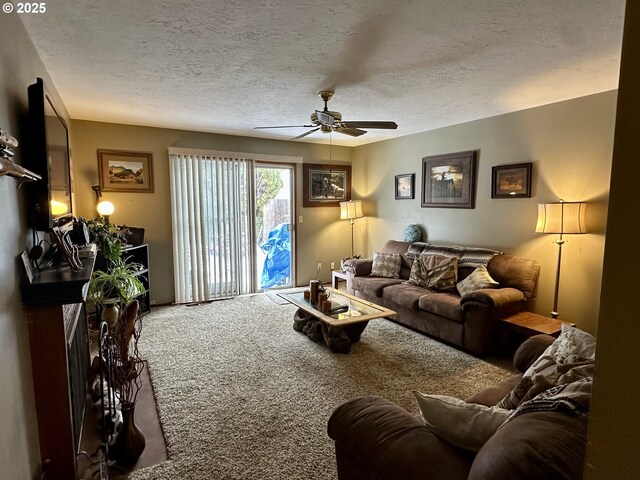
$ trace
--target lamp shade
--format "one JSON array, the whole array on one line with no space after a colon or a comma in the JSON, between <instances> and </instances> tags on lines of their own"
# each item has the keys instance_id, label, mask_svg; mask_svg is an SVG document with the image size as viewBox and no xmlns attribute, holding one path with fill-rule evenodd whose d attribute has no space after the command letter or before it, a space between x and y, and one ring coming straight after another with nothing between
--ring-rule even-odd
<instances>
[{"instance_id":1,"label":"lamp shade","mask_svg":"<svg viewBox=\"0 0 640 480\"><path fill-rule=\"evenodd\" d=\"M68 206L64 203L57 200L52 199L50 202L51 209L51 213L54 215L60 215L65 214L68 210Z\"/></svg>"},{"instance_id":2,"label":"lamp shade","mask_svg":"<svg viewBox=\"0 0 640 480\"><path fill-rule=\"evenodd\" d=\"M340 207L341 211L340 215L340 219L352 219L359 218L363 217L362 204L361 200L350 200L352 201L340 202Z\"/></svg>"},{"instance_id":3,"label":"lamp shade","mask_svg":"<svg viewBox=\"0 0 640 480\"><path fill-rule=\"evenodd\" d=\"M535 233L561 234L580 234L587 233L585 219L586 203L580 202L556 202L552 203L538 204L538 216Z\"/></svg>"},{"instance_id":4,"label":"lamp shade","mask_svg":"<svg viewBox=\"0 0 640 480\"><path fill-rule=\"evenodd\" d=\"M101 201L97 206L97 210L100 215L104 216L108 216L112 215L115 209L114 205L111 202L107 201Z\"/></svg>"}]
</instances>

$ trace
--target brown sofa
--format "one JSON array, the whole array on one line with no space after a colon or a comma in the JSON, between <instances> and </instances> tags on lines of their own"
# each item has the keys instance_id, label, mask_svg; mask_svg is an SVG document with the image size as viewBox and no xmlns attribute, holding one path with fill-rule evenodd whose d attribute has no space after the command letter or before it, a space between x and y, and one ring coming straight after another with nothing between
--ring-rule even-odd
<instances>
[{"instance_id":1,"label":"brown sofa","mask_svg":"<svg viewBox=\"0 0 640 480\"><path fill-rule=\"evenodd\" d=\"M537 411L519 415L496 432L477 453L458 448L439 438L426 427L419 415L413 415L396 405L380 397L367 396L348 401L335 409L328 423L328 433L335 443L338 478L346 480L387 479L416 480L420 479L439 480L556 480L582 479L587 430L587 419L559 411ZM537 335L524 342L514 355L514 365L519 372L524 372L554 339L546 335ZM522 377L520 373L469 398L467 402L491 406L496 404L517 385Z\"/></svg>"},{"instance_id":2,"label":"brown sofa","mask_svg":"<svg viewBox=\"0 0 640 480\"><path fill-rule=\"evenodd\" d=\"M401 255L402 261L399 279L370 276L373 259L353 259L345 262L344 267L347 274L347 292L396 311L395 321L464 349L477 355L485 355L494 350L498 342L496 331L497 319L531 308L530 303L536 296L540 268L536 261L528 258L503 254L488 249L454 246L444 246L389 240L380 251L384 253L396 253ZM409 276L414 256L429 252L459 257L458 281L464 280L479 264L485 263L490 276L499 283L499 288L478 290L461 298L457 293L431 292L423 288L405 283Z\"/></svg>"}]
</instances>

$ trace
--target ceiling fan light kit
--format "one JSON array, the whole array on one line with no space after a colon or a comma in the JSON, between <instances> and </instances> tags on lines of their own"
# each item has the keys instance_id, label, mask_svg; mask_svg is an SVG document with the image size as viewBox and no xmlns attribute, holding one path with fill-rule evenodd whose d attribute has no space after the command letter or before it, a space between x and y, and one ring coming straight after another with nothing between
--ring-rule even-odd
<instances>
[{"instance_id":1,"label":"ceiling fan light kit","mask_svg":"<svg viewBox=\"0 0 640 480\"><path fill-rule=\"evenodd\" d=\"M319 130L325 133L337 132L351 136L356 137L360 136L366 133L366 129L397 129L397 123L390 121L342 121L342 113L329 110L327 104L335 92L325 90L318 93L320 97L324 102L324 109L313 112L310 117L311 124L307 125L274 126L254 127L254 129L285 128L312 128L290 140L297 140L307 136Z\"/></svg>"}]
</instances>

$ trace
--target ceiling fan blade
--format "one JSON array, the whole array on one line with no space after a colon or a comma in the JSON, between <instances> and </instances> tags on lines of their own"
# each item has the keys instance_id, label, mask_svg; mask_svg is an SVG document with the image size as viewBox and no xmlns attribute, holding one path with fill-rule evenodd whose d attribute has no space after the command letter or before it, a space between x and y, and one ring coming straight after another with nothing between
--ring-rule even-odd
<instances>
[{"instance_id":1,"label":"ceiling fan blade","mask_svg":"<svg viewBox=\"0 0 640 480\"><path fill-rule=\"evenodd\" d=\"M323 124L328 125L333 125L335 121L335 117L334 117L330 114L324 111L316 110L315 112L319 121Z\"/></svg>"},{"instance_id":2,"label":"ceiling fan blade","mask_svg":"<svg viewBox=\"0 0 640 480\"><path fill-rule=\"evenodd\" d=\"M289 140L296 140L302 138L315 132L316 131L320 130L320 127L317 127L302 134L292 138Z\"/></svg>"},{"instance_id":3,"label":"ceiling fan blade","mask_svg":"<svg viewBox=\"0 0 640 480\"><path fill-rule=\"evenodd\" d=\"M340 122L340 125L349 128L354 128L377 129L395 129L399 126L395 122L389 121L347 121L343 122Z\"/></svg>"},{"instance_id":4,"label":"ceiling fan blade","mask_svg":"<svg viewBox=\"0 0 640 480\"><path fill-rule=\"evenodd\" d=\"M263 129L282 128L303 128L301 127L308 128L314 127L317 125L290 125L288 126L262 126L254 127L254 129Z\"/></svg>"},{"instance_id":5,"label":"ceiling fan blade","mask_svg":"<svg viewBox=\"0 0 640 480\"><path fill-rule=\"evenodd\" d=\"M355 128L339 127L335 127L334 130L340 133L356 137L360 136L366 133L366 131Z\"/></svg>"}]
</instances>

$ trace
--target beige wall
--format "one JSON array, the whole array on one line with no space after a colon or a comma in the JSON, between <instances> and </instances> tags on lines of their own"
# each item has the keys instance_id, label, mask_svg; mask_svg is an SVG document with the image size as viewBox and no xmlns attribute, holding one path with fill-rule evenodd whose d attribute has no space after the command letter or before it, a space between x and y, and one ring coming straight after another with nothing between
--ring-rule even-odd
<instances>
[{"instance_id":1,"label":"beige wall","mask_svg":"<svg viewBox=\"0 0 640 480\"><path fill-rule=\"evenodd\" d=\"M640 170L638 166L638 132L640 128L640 63L640 2L627 2L614 147L606 247L604 259L604 271L594 385L585 478L591 480L626 479L637 478L640 471L640 432L640 412L636 406L640 397L640 385L637 380L640 369L640 317L635 295L640 291L640 280L634 269L640 262L639 240L640 236L640 195L637 188L640 183Z\"/></svg>"},{"instance_id":2,"label":"beige wall","mask_svg":"<svg viewBox=\"0 0 640 480\"><path fill-rule=\"evenodd\" d=\"M133 193L105 192L103 199L113 202L116 208L112 221L116 223L145 228L145 240L150 245L151 299L159 304L174 302L173 259L171 233L170 186L167 146L278 155L301 156L305 163L329 163L329 145L282 141L154 128L92 122L75 120L73 124L74 130L73 143L77 213L87 218L95 217L95 196L90 187L98 182L96 149L114 149L152 152L153 156L154 193ZM304 284L317 277L327 282L330 278L329 262L335 262L339 265L340 258L348 255L350 250L348 222L339 220L339 207L302 208L302 166L297 166L296 217L303 216L303 223L296 225L298 243L300 247L297 258L297 284ZM352 152L350 148L333 146L331 153L331 163L350 163ZM318 262L323 263L323 269L318 276L316 268ZM334 238L342 238L345 242L336 242Z\"/></svg>"},{"instance_id":3,"label":"beige wall","mask_svg":"<svg viewBox=\"0 0 640 480\"><path fill-rule=\"evenodd\" d=\"M23 275L23 267L19 261L19 254L31 245L26 219L24 190L18 190L16 180L7 176L0 176L0 417L0 477L10 479L25 479L36 478L39 470L39 452L35 413L28 333L26 323L22 313L19 283ZM0 127L16 137L21 144L16 150L15 163L23 164L22 154L26 136L26 118L28 111L27 87L36 81L38 76L44 79L45 86L54 99L61 114L68 120L68 116L50 78L22 24L16 15L1 14L0 19L0 30L5 41L0 44Z\"/></svg>"},{"instance_id":4,"label":"beige wall","mask_svg":"<svg viewBox=\"0 0 640 480\"><path fill-rule=\"evenodd\" d=\"M369 256L389 238L402 239L405 226L416 222L426 228L428 242L489 247L536 259L542 265L536 311L545 315L551 311L558 248L552 243L556 236L535 234L536 204L559 200L588 202L587 219L590 234L571 236L563 251L559 306L560 317L574 322L583 329L595 333L598 315L607 202L613 138L616 91L600 94L476 121L355 148L354 161L355 195L366 198L365 218L357 222L358 239L357 250ZM477 176L476 207L471 209L420 208L422 157L431 155L479 149ZM491 199L491 166L533 162L532 198ZM394 175L416 173L416 200L394 200Z\"/></svg>"}]
</instances>

